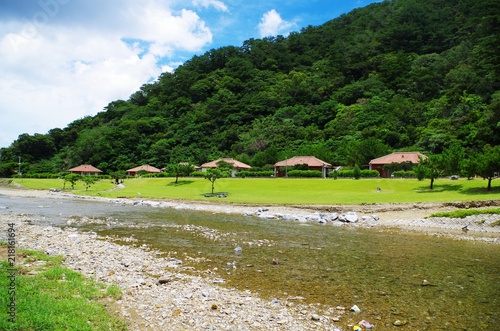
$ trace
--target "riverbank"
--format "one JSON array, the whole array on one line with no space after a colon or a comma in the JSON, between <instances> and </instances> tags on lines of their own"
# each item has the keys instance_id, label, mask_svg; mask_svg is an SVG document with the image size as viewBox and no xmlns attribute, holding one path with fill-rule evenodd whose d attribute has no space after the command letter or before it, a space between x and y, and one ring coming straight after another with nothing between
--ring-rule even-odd
<instances>
[{"instance_id":1,"label":"riverbank","mask_svg":"<svg viewBox=\"0 0 500 331\"><path fill-rule=\"evenodd\" d=\"M217 213L237 214L251 216L256 216L267 219L281 219L302 222L315 222L327 225L372 228L395 228L404 231L414 231L423 232L433 235L450 237L463 240L478 240L493 243L500 244L500 214L468 216L464 218L430 217L430 215L440 212L449 212L464 209L484 209L500 206L500 200L446 203L378 204L354 205L248 205L224 203L222 199L216 198L210 201L181 201L162 199L153 200L139 199L110 198L83 196L77 196L70 193L45 190L31 190L0 187L0 195L24 197L66 199L79 199L99 201L118 204L124 204L145 205L154 208L171 208L183 210L205 211ZM349 214L354 217L355 221L348 217L341 222L338 218Z\"/></svg>"},{"instance_id":2,"label":"riverbank","mask_svg":"<svg viewBox=\"0 0 500 331\"><path fill-rule=\"evenodd\" d=\"M17 244L20 248L36 250L47 254L64 256L64 266L81 273L87 277L108 285L118 285L124 294L118 301L106 303L109 309L126 320L132 330L319 330L342 330L334 324L349 310L342 307L328 311L318 311L318 306L301 304L302 298L292 297L282 300L263 300L250 291L241 291L220 286L225 281L208 274L203 277L186 274L188 268L183 266L183 261L155 251L144 245L138 247L133 245L125 246L114 243L110 237L101 237L94 233L83 233L71 228L62 229L55 227L37 224L31 220L29 216L11 215L0 215L1 226L6 229L7 223L15 223Z\"/></svg>"},{"instance_id":3,"label":"riverbank","mask_svg":"<svg viewBox=\"0 0 500 331\"><path fill-rule=\"evenodd\" d=\"M352 325L365 318L376 324L372 317L350 312L349 307L323 307L313 304L306 304L301 297L286 297L270 300L261 299L258 294L224 287L224 280L210 273L199 276L191 275L191 270L178 255L157 252L144 245L138 245L133 237L119 239L131 243L125 246L116 243L114 238L98 236L94 233L83 233L69 227L63 229L42 224L27 215L14 215L6 213L0 216L0 220L4 229L7 223L15 223L19 247L37 250L52 255L61 255L65 257L64 264L69 268L107 285L117 284L124 294L119 300L107 303L109 309L126 320L132 330L338 330L352 329ZM250 215L271 219L286 219L302 222L320 222L335 213L356 213L360 216L358 222L324 221L325 226L377 227L383 230L397 227L405 231L426 231L430 234L440 236L450 236L460 239L482 240L497 244L499 236L498 228L490 225L498 221L498 215L482 216L477 221L430 218L421 218L420 215L446 210L459 209L456 205L420 204L406 205L330 206L272 206L238 205L218 203L191 203L183 201L124 199L112 199L78 196L60 192L22 190L1 188L0 194L21 197L94 200L117 204L145 205L154 208L170 208ZM465 222L471 222L467 234L460 229Z\"/></svg>"}]
</instances>

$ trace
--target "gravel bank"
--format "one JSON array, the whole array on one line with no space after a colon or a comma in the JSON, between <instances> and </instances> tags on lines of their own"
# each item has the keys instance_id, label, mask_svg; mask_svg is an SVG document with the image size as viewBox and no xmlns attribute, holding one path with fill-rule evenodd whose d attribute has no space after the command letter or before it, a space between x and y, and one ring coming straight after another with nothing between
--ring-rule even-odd
<instances>
[{"instance_id":1,"label":"gravel bank","mask_svg":"<svg viewBox=\"0 0 500 331\"><path fill-rule=\"evenodd\" d=\"M116 302L109 302L110 308L126 319L132 330L339 330L338 321L355 318L347 307L319 308L315 305L304 304L301 297L292 297L282 300L264 300L254 293L225 288L219 284L225 281L208 274L203 277L188 275L181 259L165 256L144 246L124 246L114 243L111 237L100 237L94 233L82 233L72 228L63 229L38 224L25 215L0 215L2 228L7 229L7 223L15 222L18 242L18 247L37 250L53 255L63 255L67 267L106 284L117 284L123 290L123 297ZM461 207L454 204L428 204L349 206L254 206L198 202L190 203L177 201L153 200L109 199L89 197L78 197L67 193L0 188L0 194L15 196L67 199L87 199L109 201L119 204L140 204L158 208L171 208L210 211L214 213L231 213L257 216L270 219L285 219L303 222L318 222L328 226L338 226L396 228L400 231L425 231L432 235L452 237L459 239L487 241L496 244L500 244L500 226L491 226L500 222L500 215L479 215L462 219L436 218L424 218L434 212L455 210ZM348 212L357 214L357 222L342 222L332 216ZM500 201L492 201L486 205L497 206ZM5 231L1 231L0 240L4 237Z\"/></svg>"},{"instance_id":2,"label":"gravel bank","mask_svg":"<svg viewBox=\"0 0 500 331\"><path fill-rule=\"evenodd\" d=\"M210 202L198 201L191 202L171 200L115 199L97 197L79 196L63 192L55 192L40 190L29 190L0 187L0 195L47 198L68 199L78 199L104 201L119 204L139 204L159 208L171 208L210 212L259 216L266 219L278 219L293 220L301 222L316 222L341 226L346 226L370 228L378 227L385 228L395 228L405 231L414 231L425 232L433 235L450 237L463 240L478 240L500 244L500 214L471 216L461 219L428 217L432 214L469 208L478 209L500 207L500 200L494 200L478 202L436 203L388 204L356 205L333 205L283 206L269 205L265 206L230 204L215 200ZM334 218L345 213L355 213L357 222L339 222Z\"/></svg>"},{"instance_id":3,"label":"gravel bank","mask_svg":"<svg viewBox=\"0 0 500 331\"><path fill-rule=\"evenodd\" d=\"M225 282L208 274L204 278L183 273L184 269L182 261L172 257L162 257L160 253L151 250L145 245L138 247L118 245L112 242L111 238L98 236L94 233L81 233L72 228L63 229L35 224L26 216L14 215L0 215L2 228L7 228L7 223L15 223L18 247L40 251L52 255L61 255L65 257L64 264L70 268L108 285L117 284L124 293L121 299L109 305L129 322L132 330L329 330L339 330L334 321L347 312L345 308L334 309L318 312L314 305L301 304L301 298L289 298L285 300L264 300L249 291L241 291L225 288L218 284Z\"/></svg>"}]
</instances>

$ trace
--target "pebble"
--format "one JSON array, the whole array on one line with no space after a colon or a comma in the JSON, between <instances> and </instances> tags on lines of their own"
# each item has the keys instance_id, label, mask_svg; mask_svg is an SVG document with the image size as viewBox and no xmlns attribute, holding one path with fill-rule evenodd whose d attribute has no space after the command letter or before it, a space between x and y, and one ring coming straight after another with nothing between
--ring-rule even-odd
<instances>
[{"instance_id":1,"label":"pebble","mask_svg":"<svg viewBox=\"0 0 500 331\"><path fill-rule=\"evenodd\" d=\"M350 309L351 311L357 314L361 312L360 308L356 305L353 305Z\"/></svg>"},{"instance_id":2,"label":"pebble","mask_svg":"<svg viewBox=\"0 0 500 331\"><path fill-rule=\"evenodd\" d=\"M409 322L405 320L397 320L393 322L393 325L396 326L403 326L407 324Z\"/></svg>"},{"instance_id":3,"label":"pebble","mask_svg":"<svg viewBox=\"0 0 500 331\"><path fill-rule=\"evenodd\" d=\"M318 308L311 304L303 303L304 297L293 297L277 300L264 299L248 291L242 291L221 286L226 280L206 274L202 277L181 272L185 269L181 260L163 255L158 252L142 246L122 246L113 242L111 237L101 237L89 232L80 232L70 227L60 228L44 225L38 225L27 216L0 215L2 226L12 221L16 222L18 237L18 247L35 250L65 257L63 265L107 285L118 285L124 295L116 301L122 318L127 321L130 330L144 330L146 323L148 331L165 330L166 325L171 330L201 330L205 329L222 330L306 330L327 330L333 331L340 329L328 318L323 319L314 311ZM273 244L267 241L261 242L266 245ZM308 320L305 316L312 316Z\"/></svg>"}]
</instances>

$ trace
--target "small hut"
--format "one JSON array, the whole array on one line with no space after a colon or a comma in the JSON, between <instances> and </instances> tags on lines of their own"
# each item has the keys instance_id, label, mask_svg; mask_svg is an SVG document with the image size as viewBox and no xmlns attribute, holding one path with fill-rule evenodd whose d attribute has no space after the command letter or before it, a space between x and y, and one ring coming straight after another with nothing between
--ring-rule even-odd
<instances>
[{"instance_id":1,"label":"small hut","mask_svg":"<svg viewBox=\"0 0 500 331\"><path fill-rule=\"evenodd\" d=\"M98 169L91 165L79 165L79 166L69 169L68 171L72 173L85 176L90 175L98 176L102 171Z\"/></svg>"},{"instance_id":2,"label":"small hut","mask_svg":"<svg viewBox=\"0 0 500 331\"><path fill-rule=\"evenodd\" d=\"M148 165L142 165L134 168L126 170L127 175L132 176L136 176L138 172L143 171L149 173L160 173L161 171L161 170L155 167Z\"/></svg>"}]
</instances>

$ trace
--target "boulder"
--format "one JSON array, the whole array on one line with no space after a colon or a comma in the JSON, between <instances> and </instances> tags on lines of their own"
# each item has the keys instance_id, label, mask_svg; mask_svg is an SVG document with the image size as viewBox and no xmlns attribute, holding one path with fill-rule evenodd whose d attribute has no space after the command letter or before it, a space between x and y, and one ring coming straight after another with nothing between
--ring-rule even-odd
<instances>
[{"instance_id":1,"label":"boulder","mask_svg":"<svg viewBox=\"0 0 500 331\"><path fill-rule=\"evenodd\" d=\"M359 220L356 212L349 212L339 215L338 219L341 221L351 223L359 222L357 221Z\"/></svg>"}]
</instances>

